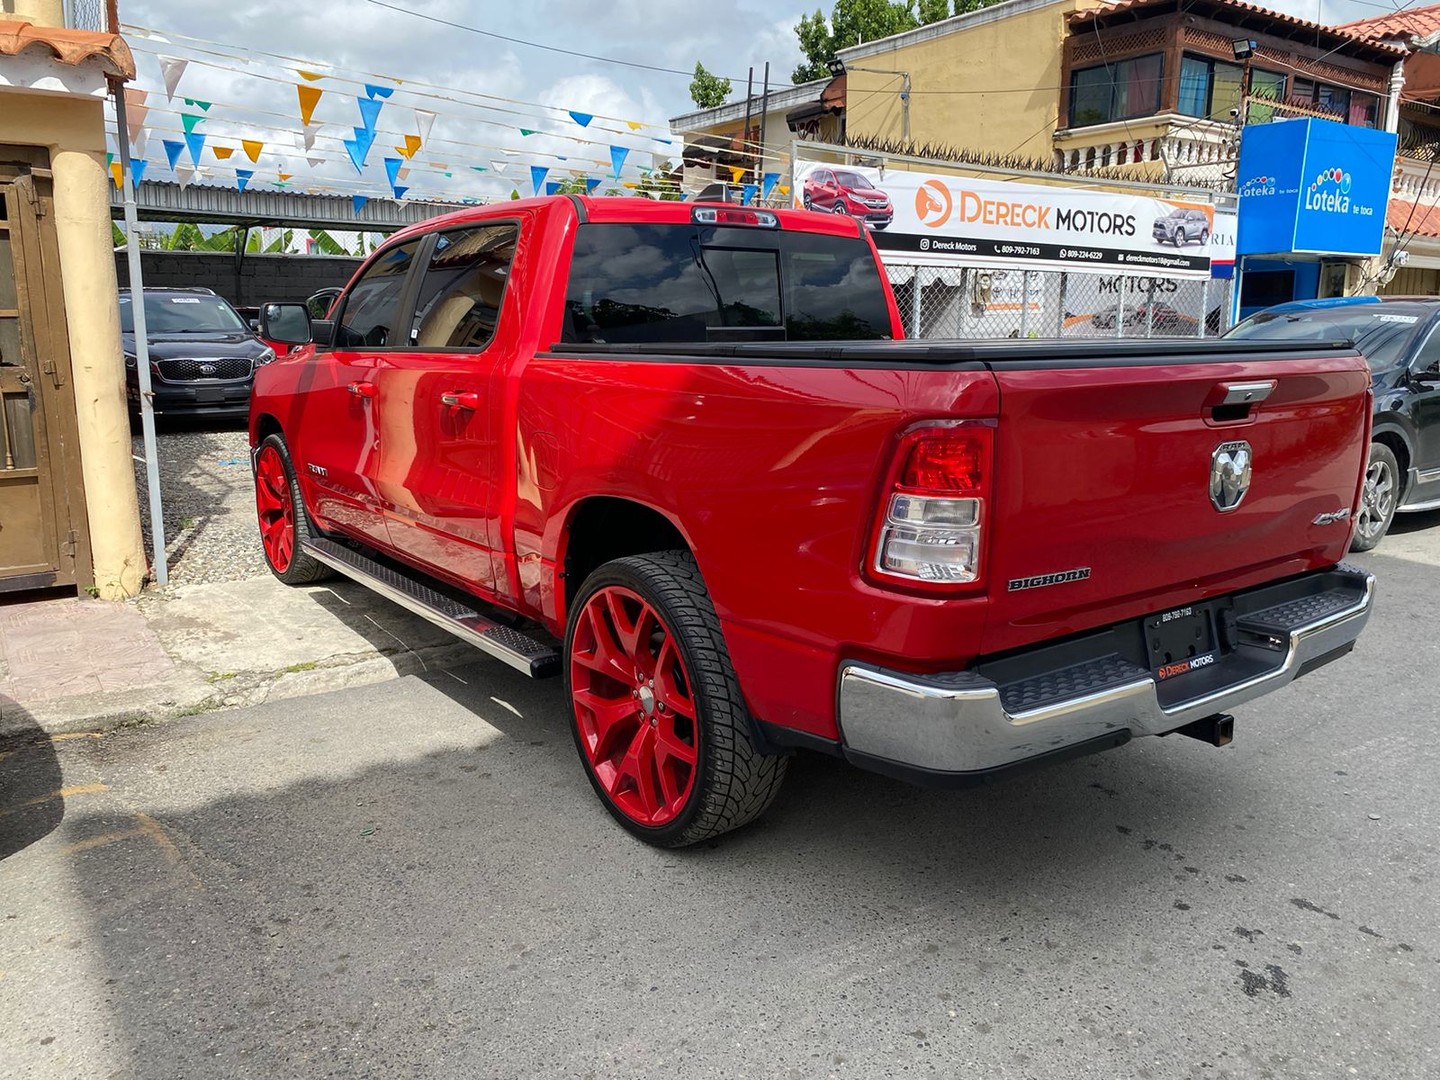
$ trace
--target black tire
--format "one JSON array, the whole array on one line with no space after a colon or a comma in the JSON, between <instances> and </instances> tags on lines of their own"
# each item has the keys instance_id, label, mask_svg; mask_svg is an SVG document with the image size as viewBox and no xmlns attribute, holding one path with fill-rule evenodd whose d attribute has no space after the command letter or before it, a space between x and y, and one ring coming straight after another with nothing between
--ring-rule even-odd
<instances>
[{"instance_id":1,"label":"black tire","mask_svg":"<svg viewBox=\"0 0 1440 1080\"><path fill-rule=\"evenodd\" d=\"M1202 229L1200 234L1199 241L1202 246L1206 246L1210 237L1210 232L1206 229Z\"/></svg>"},{"instance_id":2,"label":"black tire","mask_svg":"<svg viewBox=\"0 0 1440 1080\"><path fill-rule=\"evenodd\" d=\"M1172 241L1175 247L1178 247L1189 244L1188 236L1185 230L1181 227L1176 233Z\"/></svg>"},{"instance_id":3,"label":"black tire","mask_svg":"<svg viewBox=\"0 0 1440 1080\"><path fill-rule=\"evenodd\" d=\"M1351 552L1364 552L1374 549L1388 531L1399 503L1403 482L1396 456L1390 448L1383 443L1373 442L1370 447L1366 471L1365 486L1356 523L1356 530L1350 546Z\"/></svg>"},{"instance_id":4,"label":"black tire","mask_svg":"<svg viewBox=\"0 0 1440 1080\"><path fill-rule=\"evenodd\" d=\"M707 840L749 823L765 811L777 796L788 767L788 757L759 754L751 743L750 721L713 605L693 557L685 551L665 551L613 560L601 566L587 578L571 607L565 639L565 688L571 711L571 730L583 767L594 790L615 820L640 840L659 847L678 848ZM616 806L596 775L587 755L574 705L572 651L581 614L594 593L611 585L630 590L650 605L671 630L691 684L698 730L694 740L697 752L694 780L688 799L673 820L656 828L642 825Z\"/></svg>"},{"instance_id":5,"label":"black tire","mask_svg":"<svg viewBox=\"0 0 1440 1080\"><path fill-rule=\"evenodd\" d=\"M807 194L802 196L802 202L804 209L809 210L813 209L811 197Z\"/></svg>"},{"instance_id":6,"label":"black tire","mask_svg":"<svg viewBox=\"0 0 1440 1080\"><path fill-rule=\"evenodd\" d=\"M266 543L264 528L262 524L262 550L268 567L277 579L288 585L296 586L312 584L333 577L335 573L328 567L302 551L302 544L318 535L308 516L285 440L281 434L275 432L263 440L257 452L256 461L258 467L262 456L271 451L278 454L285 483L288 489L293 539L290 560L283 568L277 567L277 560L272 557L272 545ZM257 467L257 518L259 514L260 485L262 481Z\"/></svg>"}]
</instances>

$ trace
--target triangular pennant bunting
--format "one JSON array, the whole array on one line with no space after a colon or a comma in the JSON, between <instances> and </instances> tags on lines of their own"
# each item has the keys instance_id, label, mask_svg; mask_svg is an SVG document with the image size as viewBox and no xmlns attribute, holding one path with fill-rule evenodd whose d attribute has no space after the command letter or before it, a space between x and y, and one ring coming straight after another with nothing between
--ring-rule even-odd
<instances>
[{"instance_id":1,"label":"triangular pennant bunting","mask_svg":"<svg viewBox=\"0 0 1440 1080\"><path fill-rule=\"evenodd\" d=\"M383 161L387 176L392 187L397 183L397 176L400 168L403 163L401 158L386 157Z\"/></svg>"},{"instance_id":2,"label":"triangular pennant bunting","mask_svg":"<svg viewBox=\"0 0 1440 1080\"><path fill-rule=\"evenodd\" d=\"M248 170L236 169L236 177L238 190L244 192L248 183L254 175L254 170Z\"/></svg>"},{"instance_id":3,"label":"triangular pennant bunting","mask_svg":"<svg viewBox=\"0 0 1440 1080\"><path fill-rule=\"evenodd\" d=\"M587 194L593 194L596 189L598 188L602 181L598 178L587 177L585 181Z\"/></svg>"},{"instance_id":4,"label":"triangular pennant bunting","mask_svg":"<svg viewBox=\"0 0 1440 1080\"><path fill-rule=\"evenodd\" d=\"M118 161L113 161L110 165L110 171L113 183L117 190L121 189L123 182L123 174L122 163Z\"/></svg>"},{"instance_id":5,"label":"triangular pennant bunting","mask_svg":"<svg viewBox=\"0 0 1440 1080\"><path fill-rule=\"evenodd\" d=\"M546 195L557 195L560 185L559 181L552 181L545 183L544 187Z\"/></svg>"},{"instance_id":6,"label":"triangular pennant bunting","mask_svg":"<svg viewBox=\"0 0 1440 1080\"><path fill-rule=\"evenodd\" d=\"M137 135L132 139L132 146L133 148L132 157L144 157L148 144L148 130L142 128Z\"/></svg>"},{"instance_id":7,"label":"triangular pennant bunting","mask_svg":"<svg viewBox=\"0 0 1440 1080\"><path fill-rule=\"evenodd\" d=\"M297 93L302 124L308 126L311 122L314 111L324 91L316 87L296 84Z\"/></svg>"},{"instance_id":8,"label":"triangular pennant bunting","mask_svg":"<svg viewBox=\"0 0 1440 1080\"><path fill-rule=\"evenodd\" d=\"M415 108L414 112L416 120L417 130L423 143L428 141L437 113Z\"/></svg>"},{"instance_id":9,"label":"triangular pennant bunting","mask_svg":"<svg viewBox=\"0 0 1440 1080\"><path fill-rule=\"evenodd\" d=\"M183 141L166 140L162 140L162 145L165 151L168 164L173 172L180 155L185 150L185 145Z\"/></svg>"},{"instance_id":10,"label":"triangular pennant bunting","mask_svg":"<svg viewBox=\"0 0 1440 1080\"><path fill-rule=\"evenodd\" d=\"M495 161L492 160L490 167L498 174L503 175L509 164L505 162Z\"/></svg>"},{"instance_id":11,"label":"triangular pennant bunting","mask_svg":"<svg viewBox=\"0 0 1440 1080\"><path fill-rule=\"evenodd\" d=\"M385 87L372 84L365 84L365 92L368 98L372 99L379 98L389 98L394 91L394 87Z\"/></svg>"},{"instance_id":12,"label":"triangular pennant bunting","mask_svg":"<svg viewBox=\"0 0 1440 1080\"><path fill-rule=\"evenodd\" d=\"M409 188L404 186L392 186L393 198L398 201L408 192Z\"/></svg>"},{"instance_id":13,"label":"triangular pennant bunting","mask_svg":"<svg viewBox=\"0 0 1440 1080\"><path fill-rule=\"evenodd\" d=\"M401 154L404 158L411 159L421 146L421 136L408 134L404 136L405 143L404 146L395 146L396 151Z\"/></svg>"},{"instance_id":14,"label":"triangular pennant bunting","mask_svg":"<svg viewBox=\"0 0 1440 1080\"><path fill-rule=\"evenodd\" d=\"M214 146L211 151L218 160L226 160L230 158L234 151L233 147Z\"/></svg>"},{"instance_id":15,"label":"triangular pennant bunting","mask_svg":"<svg viewBox=\"0 0 1440 1080\"><path fill-rule=\"evenodd\" d=\"M534 129L530 129L520 128L519 131L522 136L532 136L538 132Z\"/></svg>"},{"instance_id":16,"label":"triangular pennant bunting","mask_svg":"<svg viewBox=\"0 0 1440 1080\"><path fill-rule=\"evenodd\" d=\"M212 106L212 102L188 98L183 98L184 104L198 108L207 113Z\"/></svg>"},{"instance_id":17,"label":"triangular pennant bunting","mask_svg":"<svg viewBox=\"0 0 1440 1080\"><path fill-rule=\"evenodd\" d=\"M780 176L779 172L769 172L762 175L762 180L761 195L762 199L768 199L772 191L777 184Z\"/></svg>"},{"instance_id":18,"label":"triangular pennant bunting","mask_svg":"<svg viewBox=\"0 0 1440 1080\"><path fill-rule=\"evenodd\" d=\"M189 166L181 165L177 165L174 170L177 183L182 190L186 188L195 175L195 169Z\"/></svg>"},{"instance_id":19,"label":"triangular pennant bunting","mask_svg":"<svg viewBox=\"0 0 1440 1080\"><path fill-rule=\"evenodd\" d=\"M483 172L487 171L487 166L471 166L470 168L475 171L479 172Z\"/></svg>"},{"instance_id":20,"label":"triangular pennant bunting","mask_svg":"<svg viewBox=\"0 0 1440 1080\"><path fill-rule=\"evenodd\" d=\"M129 131L129 137L133 141L143 128L144 120L148 110L146 103L148 91L136 88L126 88L124 93L126 117L126 121Z\"/></svg>"},{"instance_id":21,"label":"triangular pennant bunting","mask_svg":"<svg viewBox=\"0 0 1440 1080\"><path fill-rule=\"evenodd\" d=\"M586 127L593 120L593 114L591 114L570 110L569 114L574 121L582 127Z\"/></svg>"},{"instance_id":22,"label":"triangular pennant bunting","mask_svg":"<svg viewBox=\"0 0 1440 1080\"><path fill-rule=\"evenodd\" d=\"M322 157L307 157L307 163L310 168L314 168L324 164L326 159Z\"/></svg>"},{"instance_id":23,"label":"triangular pennant bunting","mask_svg":"<svg viewBox=\"0 0 1440 1080\"><path fill-rule=\"evenodd\" d=\"M184 58L158 57L167 94L167 100L172 100L178 84L186 69L189 61Z\"/></svg>"},{"instance_id":24,"label":"triangular pennant bunting","mask_svg":"<svg viewBox=\"0 0 1440 1080\"><path fill-rule=\"evenodd\" d=\"M306 124L304 127L304 148L308 150L312 149L318 133L323 125L319 124Z\"/></svg>"},{"instance_id":25,"label":"triangular pennant bunting","mask_svg":"<svg viewBox=\"0 0 1440 1080\"><path fill-rule=\"evenodd\" d=\"M242 140L242 146L246 154L252 162L257 162L264 145L263 141L257 140Z\"/></svg>"},{"instance_id":26,"label":"triangular pennant bunting","mask_svg":"<svg viewBox=\"0 0 1440 1080\"><path fill-rule=\"evenodd\" d=\"M137 190L143 178L148 162L142 158L140 159L132 159L130 166L131 179L132 183Z\"/></svg>"},{"instance_id":27,"label":"triangular pennant bunting","mask_svg":"<svg viewBox=\"0 0 1440 1080\"><path fill-rule=\"evenodd\" d=\"M312 71L297 69L297 74L303 79L310 82L317 81L326 77L326 75Z\"/></svg>"},{"instance_id":28,"label":"triangular pennant bunting","mask_svg":"<svg viewBox=\"0 0 1440 1080\"><path fill-rule=\"evenodd\" d=\"M204 132L192 131L185 134L185 142L193 164L198 167L200 163L200 156L205 144L206 136Z\"/></svg>"},{"instance_id":29,"label":"triangular pennant bunting","mask_svg":"<svg viewBox=\"0 0 1440 1080\"><path fill-rule=\"evenodd\" d=\"M626 123L630 130L635 131L639 131L645 126L642 122L626 121Z\"/></svg>"},{"instance_id":30,"label":"triangular pennant bunting","mask_svg":"<svg viewBox=\"0 0 1440 1080\"><path fill-rule=\"evenodd\" d=\"M283 183L291 178L293 174L289 174L281 172L277 174L279 182Z\"/></svg>"},{"instance_id":31,"label":"triangular pennant bunting","mask_svg":"<svg viewBox=\"0 0 1440 1080\"><path fill-rule=\"evenodd\" d=\"M397 174L398 179L403 180L407 179L410 173L410 169L406 167L402 167L398 169Z\"/></svg>"},{"instance_id":32,"label":"triangular pennant bunting","mask_svg":"<svg viewBox=\"0 0 1440 1080\"><path fill-rule=\"evenodd\" d=\"M532 179L532 183L534 194L538 195L542 188L546 176L549 171L547 167L537 166L531 166L530 170Z\"/></svg>"},{"instance_id":33,"label":"triangular pennant bunting","mask_svg":"<svg viewBox=\"0 0 1440 1080\"><path fill-rule=\"evenodd\" d=\"M759 189L758 185L750 183L742 186L742 205L748 205L753 201L755 196Z\"/></svg>"},{"instance_id":34,"label":"triangular pennant bunting","mask_svg":"<svg viewBox=\"0 0 1440 1080\"><path fill-rule=\"evenodd\" d=\"M357 216L368 201L368 197L364 195L352 195L352 212Z\"/></svg>"},{"instance_id":35,"label":"triangular pennant bunting","mask_svg":"<svg viewBox=\"0 0 1440 1080\"><path fill-rule=\"evenodd\" d=\"M207 118L199 115L186 113L181 116L183 128L187 134L193 132L196 127L199 123L204 122Z\"/></svg>"},{"instance_id":36,"label":"triangular pennant bunting","mask_svg":"<svg viewBox=\"0 0 1440 1080\"><path fill-rule=\"evenodd\" d=\"M612 145L610 149L612 169L614 178L618 180L625 161L628 154L628 148Z\"/></svg>"},{"instance_id":37,"label":"triangular pennant bunting","mask_svg":"<svg viewBox=\"0 0 1440 1080\"><path fill-rule=\"evenodd\" d=\"M362 120L363 129L373 133L379 113L384 104L383 100L368 99L357 99L357 103Z\"/></svg>"}]
</instances>

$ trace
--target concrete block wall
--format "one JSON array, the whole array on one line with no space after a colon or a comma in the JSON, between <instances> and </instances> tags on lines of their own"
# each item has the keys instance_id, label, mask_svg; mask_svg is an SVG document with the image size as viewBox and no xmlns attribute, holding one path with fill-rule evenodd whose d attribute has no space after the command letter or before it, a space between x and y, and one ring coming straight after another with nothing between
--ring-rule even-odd
<instances>
[{"instance_id":1,"label":"concrete block wall","mask_svg":"<svg viewBox=\"0 0 1440 1080\"><path fill-rule=\"evenodd\" d=\"M238 270L233 253L141 251L142 274L145 287L207 287L237 306L255 306L268 301L283 300L302 300L322 288L345 285L361 263L360 259L342 257L265 254L246 254ZM129 286L128 259L123 250L115 253L119 286L124 288Z\"/></svg>"}]
</instances>

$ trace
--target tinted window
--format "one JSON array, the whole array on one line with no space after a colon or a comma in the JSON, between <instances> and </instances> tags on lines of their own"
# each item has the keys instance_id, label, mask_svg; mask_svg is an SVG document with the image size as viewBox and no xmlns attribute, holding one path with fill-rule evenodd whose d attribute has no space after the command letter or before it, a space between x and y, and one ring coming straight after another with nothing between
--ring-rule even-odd
<instances>
[{"instance_id":1,"label":"tinted window","mask_svg":"<svg viewBox=\"0 0 1440 1080\"><path fill-rule=\"evenodd\" d=\"M1239 323L1225 335L1229 338L1326 342L1341 340L1351 340L1375 370L1384 370L1399 362L1419 325L1425 322L1431 313L1377 303L1302 310L1260 312Z\"/></svg>"},{"instance_id":2,"label":"tinted window","mask_svg":"<svg viewBox=\"0 0 1440 1080\"><path fill-rule=\"evenodd\" d=\"M339 348L370 348L403 345L394 331L399 317L399 303L408 272L420 241L415 240L382 253L370 266L345 298L343 310L335 334L335 345Z\"/></svg>"},{"instance_id":3,"label":"tinted window","mask_svg":"<svg viewBox=\"0 0 1440 1080\"><path fill-rule=\"evenodd\" d=\"M890 316L875 260L868 245L857 239L754 229L667 225L590 224L578 229L567 299L567 321L562 340L573 342L700 342L722 340L771 340L872 339L890 336Z\"/></svg>"},{"instance_id":4,"label":"tinted window","mask_svg":"<svg viewBox=\"0 0 1440 1080\"><path fill-rule=\"evenodd\" d=\"M1153 113L1158 110L1163 59L1159 53L1076 71L1072 76L1070 111L1070 126L1084 126Z\"/></svg>"},{"instance_id":5,"label":"tinted window","mask_svg":"<svg viewBox=\"0 0 1440 1080\"><path fill-rule=\"evenodd\" d=\"M248 331L250 327L226 301L218 296L162 294L146 292L144 296L147 335ZM122 333L134 333L134 319L131 294L122 294L119 300Z\"/></svg>"},{"instance_id":6,"label":"tinted window","mask_svg":"<svg viewBox=\"0 0 1440 1080\"><path fill-rule=\"evenodd\" d=\"M518 227L513 224L500 224L439 233L420 285L410 343L421 347L480 349L487 345L495 332L505 286L518 237Z\"/></svg>"}]
</instances>

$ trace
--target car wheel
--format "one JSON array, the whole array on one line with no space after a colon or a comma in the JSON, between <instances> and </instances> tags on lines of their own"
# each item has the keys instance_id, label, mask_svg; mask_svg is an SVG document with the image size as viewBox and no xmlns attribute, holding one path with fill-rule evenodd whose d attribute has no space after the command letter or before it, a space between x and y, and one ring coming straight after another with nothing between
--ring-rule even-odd
<instances>
[{"instance_id":1,"label":"car wheel","mask_svg":"<svg viewBox=\"0 0 1440 1080\"><path fill-rule=\"evenodd\" d=\"M849 214L843 202L838 201L831 206L832 213L844 215Z\"/></svg>"},{"instance_id":2,"label":"car wheel","mask_svg":"<svg viewBox=\"0 0 1440 1080\"><path fill-rule=\"evenodd\" d=\"M1202 229L1199 239L1201 245L1203 246L1207 245L1210 237L1209 231L1205 229Z\"/></svg>"},{"instance_id":3,"label":"car wheel","mask_svg":"<svg viewBox=\"0 0 1440 1080\"><path fill-rule=\"evenodd\" d=\"M805 194L802 198L803 207L808 210L814 209L813 208L812 200L809 194Z\"/></svg>"},{"instance_id":4,"label":"car wheel","mask_svg":"<svg viewBox=\"0 0 1440 1080\"><path fill-rule=\"evenodd\" d=\"M305 509L286 443L279 433L267 436L256 455L255 475L257 514L263 552L269 569L281 581L290 585L309 584L333 576L331 570L301 550L301 545L315 534Z\"/></svg>"},{"instance_id":5,"label":"car wheel","mask_svg":"<svg viewBox=\"0 0 1440 1080\"><path fill-rule=\"evenodd\" d=\"M757 753L751 741L749 718L708 591L690 554L671 551L611 560L589 576L573 604L566 633L566 691L571 704L572 732L589 781L612 816L634 836L659 847L683 847L724 833L752 821L773 802L786 772L788 758Z\"/></svg>"},{"instance_id":6,"label":"car wheel","mask_svg":"<svg viewBox=\"0 0 1440 1080\"><path fill-rule=\"evenodd\" d=\"M1398 501L1400 478L1398 462L1392 450L1382 443L1371 443L1356 530L1349 550L1356 552L1369 551L1377 545L1390 527Z\"/></svg>"},{"instance_id":7,"label":"car wheel","mask_svg":"<svg viewBox=\"0 0 1440 1080\"><path fill-rule=\"evenodd\" d=\"M1188 243L1188 236L1185 230L1182 228L1176 232L1173 242L1177 248Z\"/></svg>"}]
</instances>

